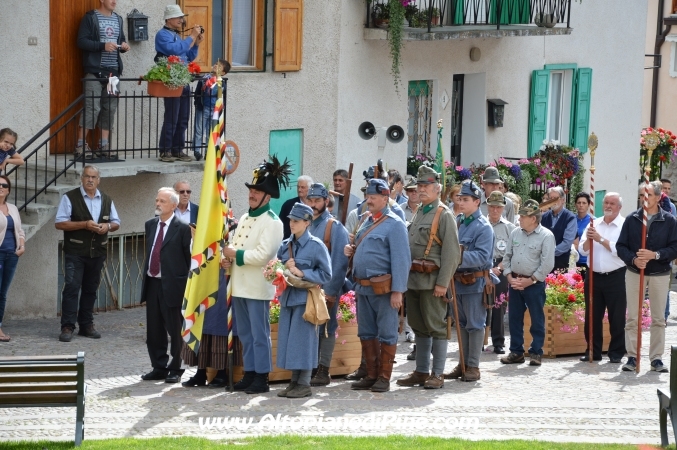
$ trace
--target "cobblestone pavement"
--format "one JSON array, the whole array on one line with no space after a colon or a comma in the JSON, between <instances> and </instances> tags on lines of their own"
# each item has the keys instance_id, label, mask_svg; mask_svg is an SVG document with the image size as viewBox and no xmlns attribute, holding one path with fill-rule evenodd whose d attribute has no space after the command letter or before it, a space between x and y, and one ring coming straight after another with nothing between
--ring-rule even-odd
<instances>
[{"instance_id":1,"label":"cobblestone pavement","mask_svg":"<svg viewBox=\"0 0 677 450\"><path fill-rule=\"evenodd\" d=\"M145 308L101 313L94 318L103 339L94 340L74 335L72 343L59 343L59 319L7 321L3 330L12 336L11 342L0 344L0 356L25 355L73 354L86 351L86 376L88 387L85 428L87 439L133 436L188 436L223 437L285 432L300 432L325 434L388 433L452 436L474 439L496 439L519 438L577 442L660 443L656 389L669 387L669 375L649 371L649 361L643 357L640 374L621 372L619 364L609 364L607 357L600 363L582 363L575 357L544 359L541 367L536 368L525 365L502 365L494 353L484 353L480 362L482 381L469 383L447 380L443 389L401 388L392 383L392 392L380 394L367 391L351 391L347 381L339 379L326 388L313 388L313 397L296 400L279 398L275 395L287 383L272 383L270 393L253 396L203 388L187 388L162 382L142 382L139 376L150 369L145 343ZM17 439L73 440L75 408L23 408L19 409L0 409L0 440ZM405 360L411 345L401 341L393 374L393 381L415 369L414 362ZM670 365L669 346L677 342L677 321L671 319L667 326L664 364ZM451 341L446 371L456 364L457 344ZM645 331L643 356L648 353L649 333ZM677 313L677 297L673 292L672 310ZM224 422L214 424L211 419L218 418ZM285 414L295 421L285 422ZM194 372L187 370L184 380Z\"/></svg>"}]
</instances>

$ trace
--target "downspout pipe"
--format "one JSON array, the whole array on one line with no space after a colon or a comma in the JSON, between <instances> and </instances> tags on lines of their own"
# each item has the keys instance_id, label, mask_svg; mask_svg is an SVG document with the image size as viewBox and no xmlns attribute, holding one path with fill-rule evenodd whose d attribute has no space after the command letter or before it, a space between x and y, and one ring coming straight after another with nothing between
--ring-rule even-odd
<instances>
[{"instance_id":1,"label":"downspout pipe","mask_svg":"<svg viewBox=\"0 0 677 450\"><path fill-rule=\"evenodd\" d=\"M654 48L654 55L659 55L666 37L670 31L672 24L668 23L666 28L663 31L664 0L659 0L658 3L657 19L656 24L656 38ZM659 74L659 56L654 56L653 70L650 116L650 127L655 127L656 124L658 88Z\"/></svg>"}]
</instances>

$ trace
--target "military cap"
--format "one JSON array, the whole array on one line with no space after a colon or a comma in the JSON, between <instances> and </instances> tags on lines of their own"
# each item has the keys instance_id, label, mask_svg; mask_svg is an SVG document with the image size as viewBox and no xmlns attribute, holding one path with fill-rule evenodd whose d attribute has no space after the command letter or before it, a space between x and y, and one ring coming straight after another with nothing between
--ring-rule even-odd
<instances>
[{"instance_id":1,"label":"military cap","mask_svg":"<svg viewBox=\"0 0 677 450\"><path fill-rule=\"evenodd\" d=\"M366 194L368 195L381 194L379 195L389 196L390 192L388 185L384 180L380 179L370 179L366 190Z\"/></svg>"},{"instance_id":2,"label":"military cap","mask_svg":"<svg viewBox=\"0 0 677 450\"><path fill-rule=\"evenodd\" d=\"M484 182L495 183L503 183L503 181L500 177L498 169L495 167L490 166L485 169L485 170L482 178Z\"/></svg>"},{"instance_id":3,"label":"military cap","mask_svg":"<svg viewBox=\"0 0 677 450\"><path fill-rule=\"evenodd\" d=\"M498 191L493 191L487 199L487 205L496 206L504 206L506 205L506 201L504 196L502 192Z\"/></svg>"},{"instance_id":4,"label":"military cap","mask_svg":"<svg viewBox=\"0 0 677 450\"><path fill-rule=\"evenodd\" d=\"M432 168L428 166L423 165L418 168L417 179L417 184L428 184L439 183L440 179L440 175Z\"/></svg>"},{"instance_id":5,"label":"military cap","mask_svg":"<svg viewBox=\"0 0 677 450\"><path fill-rule=\"evenodd\" d=\"M406 190L412 190L416 189L417 185L417 179L413 177L410 177L407 182L407 183L404 188Z\"/></svg>"},{"instance_id":6,"label":"military cap","mask_svg":"<svg viewBox=\"0 0 677 450\"><path fill-rule=\"evenodd\" d=\"M541 212L540 209L539 204L536 200L528 199L524 203L519 209L518 214L522 216L533 216L538 214Z\"/></svg>"},{"instance_id":7,"label":"military cap","mask_svg":"<svg viewBox=\"0 0 677 450\"><path fill-rule=\"evenodd\" d=\"M459 195L462 196L470 196L480 200L481 197L481 192L478 186L472 181L468 181L463 183Z\"/></svg>"},{"instance_id":8,"label":"military cap","mask_svg":"<svg viewBox=\"0 0 677 450\"><path fill-rule=\"evenodd\" d=\"M324 185L320 183L313 183L310 187L308 191L307 198L321 198L328 199L328 192Z\"/></svg>"},{"instance_id":9,"label":"military cap","mask_svg":"<svg viewBox=\"0 0 677 450\"><path fill-rule=\"evenodd\" d=\"M293 206L291 211L287 217L291 219L312 221L313 217L313 212L312 208L302 203L297 202Z\"/></svg>"}]
</instances>

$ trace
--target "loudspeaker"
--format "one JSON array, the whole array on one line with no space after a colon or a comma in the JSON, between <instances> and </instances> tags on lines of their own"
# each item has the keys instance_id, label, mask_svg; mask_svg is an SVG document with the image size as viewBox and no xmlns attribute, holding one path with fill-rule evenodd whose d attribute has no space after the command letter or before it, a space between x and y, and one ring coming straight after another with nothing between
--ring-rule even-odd
<instances>
[{"instance_id":1,"label":"loudspeaker","mask_svg":"<svg viewBox=\"0 0 677 450\"><path fill-rule=\"evenodd\" d=\"M370 122L367 121L360 124L358 128L358 133L361 138L367 140L374 138L376 134L376 127Z\"/></svg>"},{"instance_id":2,"label":"loudspeaker","mask_svg":"<svg viewBox=\"0 0 677 450\"><path fill-rule=\"evenodd\" d=\"M393 143L397 143L401 142L404 138L404 132L403 128L398 125L392 125L387 129L386 133L386 137L389 141Z\"/></svg>"}]
</instances>

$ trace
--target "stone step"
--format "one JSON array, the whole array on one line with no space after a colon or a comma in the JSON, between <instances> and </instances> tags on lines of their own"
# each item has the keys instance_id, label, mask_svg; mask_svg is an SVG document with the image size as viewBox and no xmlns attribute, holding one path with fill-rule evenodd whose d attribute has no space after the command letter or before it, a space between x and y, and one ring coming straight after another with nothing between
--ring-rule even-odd
<instances>
[{"instance_id":1,"label":"stone step","mask_svg":"<svg viewBox=\"0 0 677 450\"><path fill-rule=\"evenodd\" d=\"M58 206L62 196L67 192L75 188L79 187L79 184L61 183L55 185L51 185L38 195L31 203L39 203L54 206ZM29 188L21 187L15 191L16 197L11 197L10 201L15 202L15 198L17 204L22 204L26 198L29 198L36 194L39 189L35 189L35 184L29 183Z\"/></svg>"},{"instance_id":2,"label":"stone step","mask_svg":"<svg viewBox=\"0 0 677 450\"><path fill-rule=\"evenodd\" d=\"M57 206L39 203L30 203L25 210L20 212L22 224L30 225L34 225L40 228L48 222L53 220L57 210Z\"/></svg>"}]
</instances>

